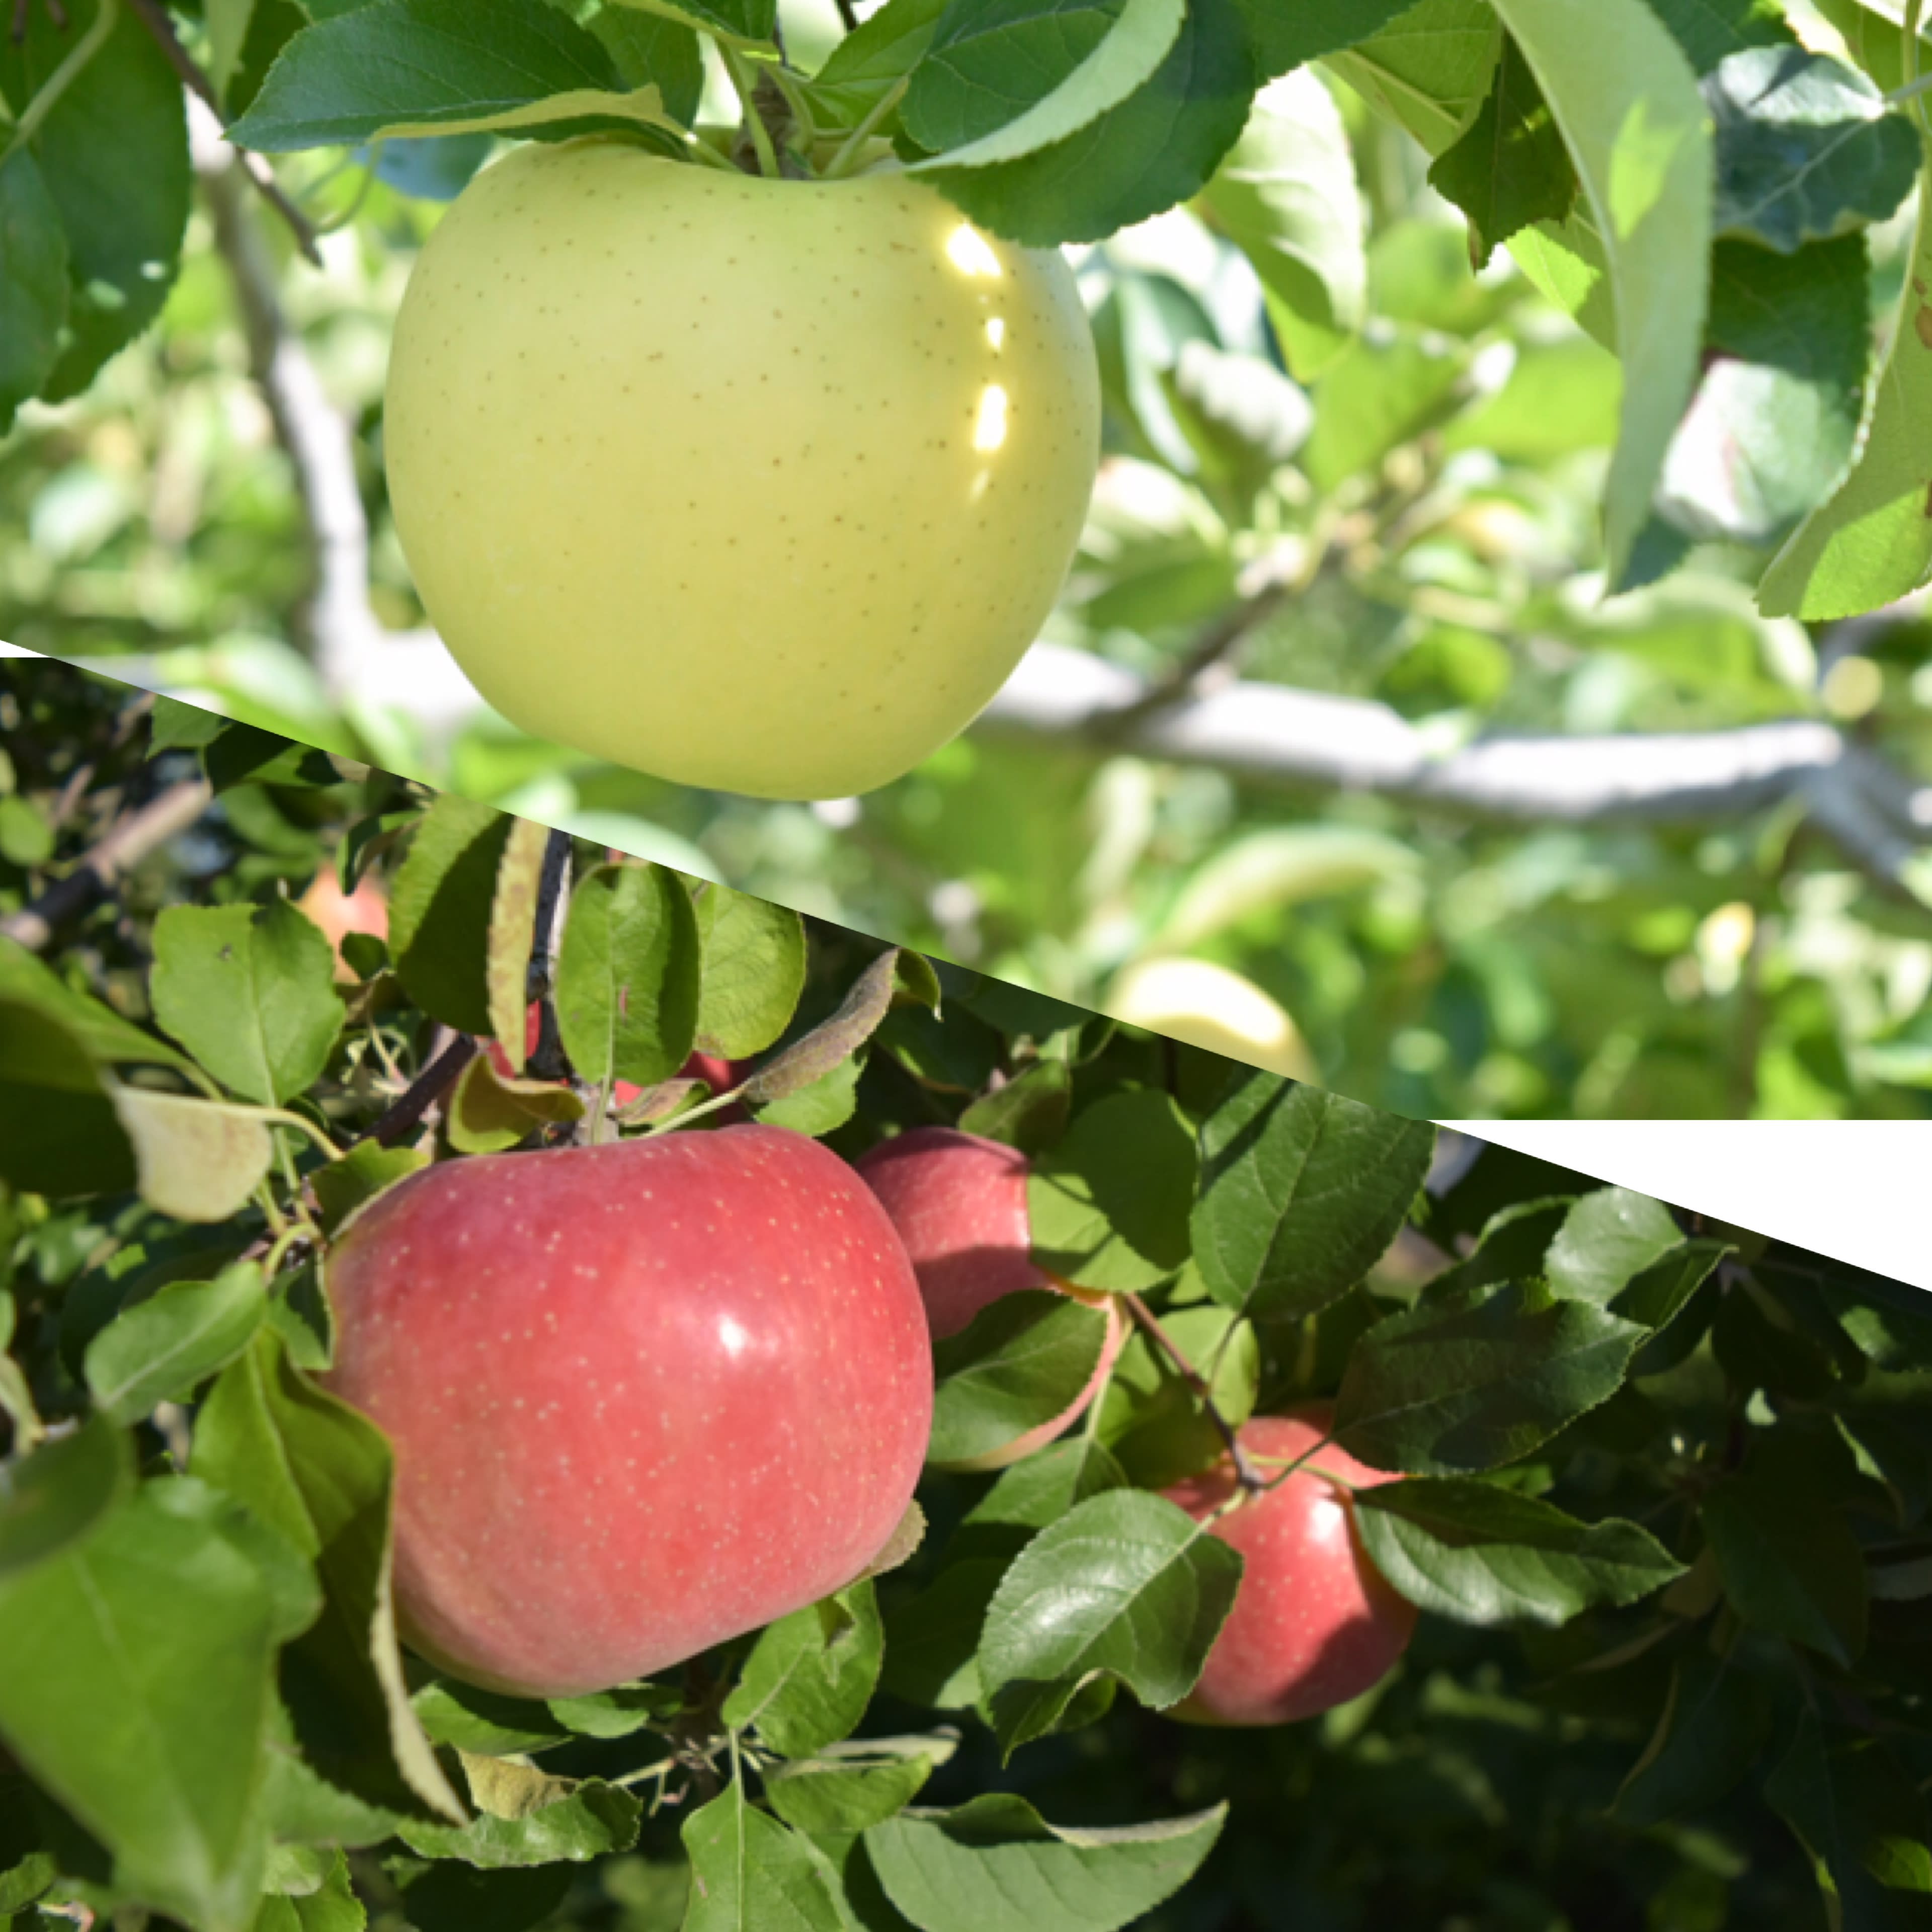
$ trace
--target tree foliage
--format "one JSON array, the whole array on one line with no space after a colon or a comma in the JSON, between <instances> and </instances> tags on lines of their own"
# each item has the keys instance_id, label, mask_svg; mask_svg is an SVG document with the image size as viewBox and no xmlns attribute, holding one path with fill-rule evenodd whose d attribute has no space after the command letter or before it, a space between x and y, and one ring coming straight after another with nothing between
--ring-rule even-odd
<instances>
[{"instance_id":1,"label":"tree foliage","mask_svg":"<svg viewBox=\"0 0 1932 1932\"><path fill-rule=\"evenodd\" d=\"M0 1395L10 1448L0 1468L0 1912L150 1908L200 1932L294 1925L916 1928L1621 1924L1916 1924L1931 1890L1932 1322L1914 1292L1522 1157L1480 1147L854 934L178 705L52 667L13 668L2 694L20 797L48 828L40 861L8 860L0 964ZM728 1101L856 1155L894 1130L956 1120L1029 1148L1036 1240L1093 1286L1134 1294L1202 1372L1190 1379L1148 1334L1130 1343L1088 1427L988 1479L928 1472L922 1539L877 1576L659 1678L548 1702L477 1692L399 1651L388 1612L388 1447L310 1379L331 1355L328 1253L356 1208L424 1163L510 1145L526 1161L588 1135L707 1132ZM1336 1443L1391 1479L1355 1488L1357 1534L1423 1622L1396 1675L1318 1721L1243 1733L1189 1728L1162 1715L1192 1684L1239 1577L1239 1559L1155 1491L1222 1456L1218 1420L1329 1403ZM1007 1330L976 1324L940 1359L941 1413L1033 1423L1061 1413L1093 1371L1090 1348L1008 1349ZM327 878L386 884L389 933L329 940L294 901ZM719 1093L678 1068L707 1027L742 1056ZM662 996L616 1003L620 1024L556 1022L611 982Z\"/></svg>"}]
</instances>

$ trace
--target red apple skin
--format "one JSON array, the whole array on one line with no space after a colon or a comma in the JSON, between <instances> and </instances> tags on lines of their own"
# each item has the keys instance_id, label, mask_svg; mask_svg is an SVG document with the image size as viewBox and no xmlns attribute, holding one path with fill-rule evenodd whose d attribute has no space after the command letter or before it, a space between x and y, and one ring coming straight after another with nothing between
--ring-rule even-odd
<instances>
[{"instance_id":1,"label":"red apple skin","mask_svg":"<svg viewBox=\"0 0 1932 1932\"><path fill-rule=\"evenodd\" d=\"M371 874L362 878L352 893L344 894L332 866L318 872L310 885L296 902L298 907L327 937L337 956L334 976L339 980L354 982L357 976L341 959L342 940L350 933L364 933L386 940L388 935L388 909L386 894L379 881Z\"/></svg>"},{"instance_id":2,"label":"red apple skin","mask_svg":"<svg viewBox=\"0 0 1932 1932\"><path fill-rule=\"evenodd\" d=\"M397 1456L395 1598L404 1639L440 1668L486 1688L535 1696L580 1694L646 1675L819 1599L851 1581L885 1545L911 1498L931 1428L930 1347L914 1272L886 1214L841 1160L805 1136L756 1124L578 1148L468 1158L428 1168L380 1197L350 1223L327 1265L339 1344L326 1385L386 1430Z\"/></svg>"},{"instance_id":3,"label":"red apple skin","mask_svg":"<svg viewBox=\"0 0 1932 1932\"><path fill-rule=\"evenodd\" d=\"M982 1457L938 1466L980 1472L1006 1467L1064 1433L1102 1388L1126 1337L1126 1318L1116 1297L1071 1286L1036 1264L1032 1258L1028 1195L1028 1159L1018 1149L954 1129L933 1126L913 1129L868 1150L854 1166L884 1205L912 1260L934 1340L958 1334L990 1304L1016 1290L1052 1288L1104 1311L1108 1319L1101 1359L1088 1386L1064 1413Z\"/></svg>"},{"instance_id":4,"label":"red apple skin","mask_svg":"<svg viewBox=\"0 0 1932 1932\"><path fill-rule=\"evenodd\" d=\"M1242 1553L1245 1567L1234 1606L1192 1693L1166 1714L1191 1722L1226 1726L1265 1726L1297 1721L1354 1699L1381 1681L1396 1664L1412 1636L1418 1612L1373 1567L1361 1545L1350 1501L1337 1485L1305 1467L1268 1494L1231 1513L1210 1532ZM1323 1438L1330 1423L1328 1411L1307 1407L1287 1415L1254 1418L1237 1432L1244 1448L1254 1457L1291 1461ZM1198 1520L1227 1499L1235 1487L1232 1464L1226 1461L1162 1492ZM1322 1469L1365 1486L1390 1480L1329 1444L1312 1461Z\"/></svg>"}]
</instances>

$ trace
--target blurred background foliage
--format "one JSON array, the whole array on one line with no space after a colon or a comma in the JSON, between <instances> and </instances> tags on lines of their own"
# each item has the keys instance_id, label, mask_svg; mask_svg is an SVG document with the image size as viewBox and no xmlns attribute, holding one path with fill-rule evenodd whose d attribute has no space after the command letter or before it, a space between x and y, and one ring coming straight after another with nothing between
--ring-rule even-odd
<instances>
[{"instance_id":1,"label":"blurred background foliage","mask_svg":"<svg viewBox=\"0 0 1932 1932\"><path fill-rule=\"evenodd\" d=\"M1300 791L983 724L902 782L860 801L777 806L677 788L530 740L485 712L436 724L364 693L332 701L300 641L309 560L296 480L254 384L230 279L201 209L161 322L70 404L28 406L0 450L0 626L14 642L212 702L236 716L1082 1003L1102 1002L1136 959L1183 951L1238 969L1287 1008L1325 1083L1376 1105L1434 1116L1920 1116L1932 1110L1932 931L1923 907L1873 882L1791 802L1693 828L1592 822L1497 824L1370 794ZM1748 458L1678 439L1653 539L1667 576L1604 602L1596 508L1616 418L1618 366L1498 253L1472 273L1465 220L1426 184L1427 156L1340 82L1299 73L1301 115L1336 119L1328 206L1361 212L1366 273L1361 332L1304 385L1292 378L1256 271L1198 209L1177 212L1076 256L1102 354L1108 450L1077 567L1046 635L1158 679L1249 598L1256 615L1226 659L1245 677L1382 703L1449 746L1481 730L1653 733L1824 717L1908 772L1927 770L1932 698L1926 627L1910 615L1822 632L1757 614L1748 586L1808 505L1754 497ZM424 622L382 496L380 399L388 328L417 247L490 142L459 136L280 166L306 207L338 223L314 270L266 224L288 314L356 432L378 616L399 633ZM1897 300L1913 208L1870 234L1873 329ZM830 6L786 6L791 43L808 56L837 32ZM1791 399L1771 397L1760 426L1779 434ZM1820 496L1845 452L1820 449Z\"/></svg>"}]
</instances>

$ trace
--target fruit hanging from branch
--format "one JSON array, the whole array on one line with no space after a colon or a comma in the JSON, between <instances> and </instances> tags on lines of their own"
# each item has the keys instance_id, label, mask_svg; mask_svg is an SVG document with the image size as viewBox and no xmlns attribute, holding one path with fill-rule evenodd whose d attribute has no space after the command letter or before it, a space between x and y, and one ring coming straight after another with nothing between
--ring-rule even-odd
<instances>
[{"instance_id":1,"label":"fruit hanging from branch","mask_svg":"<svg viewBox=\"0 0 1932 1932\"><path fill-rule=\"evenodd\" d=\"M1091 334L1070 269L1058 253L1025 250L983 235L932 188L896 172L818 182L768 178L671 160L616 140L526 145L478 176L434 232L416 267L395 328L386 406L385 451L398 530L430 617L487 700L531 732L676 782L770 797L826 798L865 792L896 778L964 728L1003 683L1054 602L1078 538L1099 453L1099 382Z\"/></svg>"},{"instance_id":2,"label":"fruit hanging from branch","mask_svg":"<svg viewBox=\"0 0 1932 1932\"><path fill-rule=\"evenodd\" d=\"M350 1222L327 1266L339 1346L327 1385L386 1430L397 1456L395 1598L404 1639L440 1668L487 1688L532 1696L578 1694L640 1677L820 1599L861 1574L898 1526L920 1474L932 1415L931 1352L913 1270L885 1214L842 1161L802 1135L753 1124L592 1147L442 1162L397 1185Z\"/></svg>"},{"instance_id":3,"label":"fruit hanging from branch","mask_svg":"<svg viewBox=\"0 0 1932 1932\"><path fill-rule=\"evenodd\" d=\"M1039 1266L1032 1258L1028 1192L1029 1160L1017 1149L955 1128L916 1128L880 1144L860 1159L856 1170L884 1205L912 1260L934 1340L957 1334L986 1307L1006 1294L1029 1289L1054 1289L1105 1311L1108 1324L1100 1362L1087 1386L1064 1412L988 1454L944 1466L982 1472L1007 1466L1064 1433L1104 1387L1126 1334L1126 1319L1116 1296L1073 1287Z\"/></svg>"},{"instance_id":4,"label":"fruit hanging from branch","mask_svg":"<svg viewBox=\"0 0 1932 1932\"><path fill-rule=\"evenodd\" d=\"M1242 1449L1267 1478L1313 1449L1309 1462L1273 1488L1221 1517L1210 1532L1240 1552L1244 1565L1238 1596L1193 1691L1166 1714L1192 1722L1227 1726L1264 1726L1303 1719L1359 1696L1386 1677L1407 1648L1418 1612L1377 1570L1363 1549L1345 1484L1375 1484L1390 1480L1324 1441L1330 1419L1326 1410L1310 1407L1288 1415L1254 1418L1238 1431ZM1163 1492L1198 1520L1204 1519L1235 1493L1236 1477L1226 1461Z\"/></svg>"}]
</instances>

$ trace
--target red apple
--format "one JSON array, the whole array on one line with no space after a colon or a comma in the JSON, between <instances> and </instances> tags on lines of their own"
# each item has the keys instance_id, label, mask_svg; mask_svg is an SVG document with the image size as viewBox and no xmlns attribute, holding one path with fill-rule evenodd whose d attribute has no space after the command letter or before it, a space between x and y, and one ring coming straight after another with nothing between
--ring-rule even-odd
<instances>
[{"instance_id":1,"label":"red apple","mask_svg":"<svg viewBox=\"0 0 1932 1932\"><path fill-rule=\"evenodd\" d=\"M296 905L327 937L337 956L335 977L352 982L357 976L341 959L341 944L348 934L359 932L387 940L388 910L385 891L374 875L364 875L351 894L343 892L332 866L320 871Z\"/></svg>"},{"instance_id":2,"label":"red apple","mask_svg":"<svg viewBox=\"0 0 1932 1932\"><path fill-rule=\"evenodd\" d=\"M1166 1714L1195 1722L1228 1726L1265 1726L1304 1718L1358 1696L1388 1674L1408 1645L1418 1612L1374 1568L1362 1546L1347 1491L1329 1476L1369 1486L1390 1480L1328 1444L1279 1486L1226 1516L1210 1532L1242 1553L1245 1567L1234 1604L1193 1692ZM1308 1450L1328 1432L1328 1412L1310 1407L1287 1415L1255 1418L1238 1430L1240 1443L1267 1476ZM1233 1467L1227 1460L1162 1492L1199 1520L1228 1498L1235 1488Z\"/></svg>"},{"instance_id":3,"label":"red apple","mask_svg":"<svg viewBox=\"0 0 1932 1932\"><path fill-rule=\"evenodd\" d=\"M931 1428L930 1349L913 1270L885 1214L841 1160L807 1137L757 1124L565 1150L474 1157L434 1165L386 1192L350 1223L327 1264L339 1343L326 1385L388 1432L397 1456L395 1590L404 1638L439 1667L484 1687L527 1696L582 1694L648 1674L819 1599L851 1581L885 1546L911 1498Z\"/></svg>"},{"instance_id":4,"label":"red apple","mask_svg":"<svg viewBox=\"0 0 1932 1932\"><path fill-rule=\"evenodd\" d=\"M916 1127L871 1149L856 1162L856 1170L884 1204L912 1260L934 1340L958 1334L991 1303L1010 1293L1028 1288L1055 1289L1106 1312L1108 1328L1100 1364L1088 1386L1065 1412L986 1456L946 1467L979 1472L1006 1467L1064 1433L1103 1387L1126 1336L1126 1318L1116 1297L1074 1286L1038 1266L1032 1258L1028 1192L1029 1160L1017 1149L952 1128Z\"/></svg>"}]
</instances>

